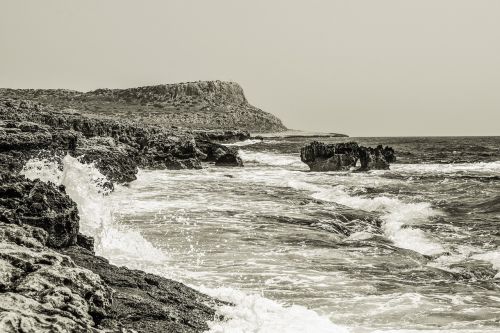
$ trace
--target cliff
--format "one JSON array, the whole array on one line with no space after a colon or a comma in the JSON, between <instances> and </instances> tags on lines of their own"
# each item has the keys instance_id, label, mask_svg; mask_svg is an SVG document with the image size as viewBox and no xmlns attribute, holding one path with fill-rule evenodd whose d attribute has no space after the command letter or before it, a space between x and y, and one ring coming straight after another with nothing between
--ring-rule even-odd
<instances>
[{"instance_id":1,"label":"cliff","mask_svg":"<svg viewBox=\"0 0 500 333\"><path fill-rule=\"evenodd\" d=\"M286 130L280 119L273 115L249 104L240 85L233 82L210 81L193 82L161 85L124 89L102 89L86 92L58 89L0 89L0 95L6 97L27 99L53 105L62 108L73 108L85 113L110 116L159 125L165 127L184 127L194 129L239 129L254 132L277 132Z\"/></svg>"}]
</instances>

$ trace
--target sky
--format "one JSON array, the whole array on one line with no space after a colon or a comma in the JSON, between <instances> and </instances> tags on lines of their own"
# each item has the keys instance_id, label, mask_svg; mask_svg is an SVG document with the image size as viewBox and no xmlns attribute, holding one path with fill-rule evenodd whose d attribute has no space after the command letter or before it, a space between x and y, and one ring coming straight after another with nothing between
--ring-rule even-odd
<instances>
[{"instance_id":1,"label":"sky","mask_svg":"<svg viewBox=\"0 0 500 333\"><path fill-rule=\"evenodd\" d=\"M500 135L500 1L496 0L222 0L146 0L140 1L118 0L0 0L0 87L21 88L65 88L85 91L100 88L124 88L148 85L203 80L226 80L238 82L243 88L250 103L281 118L287 127L300 130L343 133L356 136Z\"/></svg>"}]
</instances>

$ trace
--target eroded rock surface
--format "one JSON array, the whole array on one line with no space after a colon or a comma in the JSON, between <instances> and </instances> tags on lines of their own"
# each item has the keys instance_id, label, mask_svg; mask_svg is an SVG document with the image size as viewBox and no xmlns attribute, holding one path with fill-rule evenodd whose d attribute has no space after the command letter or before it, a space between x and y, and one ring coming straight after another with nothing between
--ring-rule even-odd
<instances>
[{"instance_id":1,"label":"eroded rock surface","mask_svg":"<svg viewBox=\"0 0 500 333\"><path fill-rule=\"evenodd\" d=\"M112 291L97 274L78 266L67 256L56 252L46 247L46 241L50 238L50 234L39 228L27 225L19 226L0 222L0 332L88 332L97 331L103 318L107 317L112 301Z\"/></svg>"},{"instance_id":2,"label":"eroded rock surface","mask_svg":"<svg viewBox=\"0 0 500 333\"><path fill-rule=\"evenodd\" d=\"M112 288L114 295L108 318L102 322L103 326L109 329L133 329L139 332L161 333L166 332L201 332L208 329L206 322L214 319L215 312L213 309L219 302L180 283L137 270L130 270L124 267L119 267L112 265L106 260L78 247L71 247L61 251L73 259L75 263L92 271L97 274Z\"/></svg>"},{"instance_id":3,"label":"eroded rock surface","mask_svg":"<svg viewBox=\"0 0 500 333\"><path fill-rule=\"evenodd\" d=\"M131 181L136 179L137 168L199 169L205 157L200 152L213 140L229 141L249 138L249 133L235 130L219 131L193 131L174 129L167 129L152 125L146 125L123 120L85 116L74 110L68 109L61 110L31 101L0 98L0 168L9 171L19 171L27 160L34 157L58 159L66 154L81 158L83 162L94 163L97 167L109 180L122 183ZM219 144L226 153L236 153ZM236 157L235 162L241 162Z\"/></svg>"},{"instance_id":4,"label":"eroded rock surface","mask_svg":"<svg viewBox=\"0 0 500 333\"><path fill-rule=\"evenodd\" d=\"M16 176L4 173L0 173L0 222L21 225L29 225L43 229L48 233L47 245L58 248L76 244L79 227L79 220L77 207L73 200L66 194L63 186L56 187L38 180L29 180L21 176Z\"/></svg>"},{"instance_id":5,"label":"eroded rock surface","mask_svg":"<svg viewBox=\"0 0 500 333\"><path fill-rule=\"evenodd\" d=\"M391 147L383 147L380 145L375 148L359 146L356 142L352 142L333 144L327 144L316 141L314 141L301 149L301 160L309 166L311 171L334 171L349 170L356 167L358 160L360 164L358 171L365 171L373 169L383 170L388 169L391 162L395 162L396 158L394 151Z\"/></svg>"},{"instance_id":6,"label":"eroded rock surface","mask_svg":"<svg viewBox=\"0 0 500 333\"><path fill-rule=\"evenodd\" d=\"M207 322L214 319L215 307L219 302L180 283L143 272L111 265L106 259L93 255L93 238L78 233L78 218L76 204L63 192L65 187L0 172L0 332L95 332L100 331L111 332L201 332L208 329Z\"/></svg>"}]
</instances>

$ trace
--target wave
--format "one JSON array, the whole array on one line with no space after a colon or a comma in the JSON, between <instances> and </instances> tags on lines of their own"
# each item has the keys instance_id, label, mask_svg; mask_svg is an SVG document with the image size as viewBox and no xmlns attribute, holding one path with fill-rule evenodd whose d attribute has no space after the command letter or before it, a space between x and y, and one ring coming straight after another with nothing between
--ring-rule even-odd
<instances>
[{"instance_id":1,"label":"wave","mask_svg":"<svg viewBox=\"0 0 500 333\"><path fill-rule=\"evenodd\" d=\"M450 174L464 172L489 173L500 173L500 161L493 162L462 163L440 164L391 164L391 170L397 172L409 172L419 174Z\"/></svg>"},{"instance_id":2,"label":"wave","mask_svg":"<svg viewBox=\"0 0 500 333\"><path fill-rule=\"evenodd\" d=\"M493 269L497 270L497 274L494 277L500 279L500 249L497 250L473 255L472 258L478 260L486 261L492 264L493 268Z\"/></svg>"},{"instance_id":3,"label":"wave","mask_svg":"<svg viewBox=\"0 0 500 333\"><path fill-rule=\"evenodd\" d=\"M66 193L77 203L80 219L80 232L94 237L96 254L109 258L113 262L127 260L152 261L156 262L164 260L166 256L140 235L138 231L126 228L115 221L113 203L108 196L109 192L102 185L108 180L91 164L81 164L78 159L67 155L62 161L62 170L56 162L34 159L27 162L22 172L29 179L37 178L43 181L65 185Z\"/></svg>"},{"instance_id":4,"label":"wave","mask_svg":"<svg viewBox=\"0 0 500 333\"><path fill-rule=\"evenodd\" d=\"M223 144L226 146L245 146L252 145L260 143L264 142L263 141L259 139L246 139L248 140L238 141L238 142Z\"/></svg>"},{"instance_id":5,"label":"wave","mask_svg":"<svg viewBox=\"0 0 500 333\"><path fill-rule=\"evenodd\" d=\"M333 202L344 205L351 208L358 209L370 212L378 212L382 213L381 218L383 222L382 228L386 236L393 241L396 246L418 252L425 255L433 255L441 253L445 251L443 247L439 242L429 238L425 232L419 229L413 228L411 226L427 222L433 216L441 215L442 213L432 208L430 203L422 202L408 203L392 197L380 196L373 198L367 198L359 196L352 196L347 193L345 186L341 185L333 186L325 186L294 180L290 180L288 185L296 189L310 191L313 198Z\"/></svg>"},{"instance_id":6,"label":"wave","mask_svg":"<svg viewBox=\"0 0 500 333\"><path fill-rule=\"evenodd\" d=\"M28 178L65 185L67 194L77 203L80 217L81 232L94 237L96 248L96 254L105 257L113 263L119 263L133 269L141 269L170 278L172 274L168 272L168 255L148 242L138 231L122 226L114 219L115 211L115 206L112 200L113 194L103 189L102 185L107 179L91 164L82 164L75 158L66 155L61 169L57 163L44 160L33 159L27 163L22 172ZM220 306L218 310L219 318L209 323L210 333L241 332L285 332L293 333L312 332L337 332L341 333L348 332L347 328L333 324L328 318L304 307L295 305L287 306L258 295L247 294L241 291L226 287L220 288L192 287L211 296L235 304L231 306Z\"/></svg>"},{"instance_id":7,"label":"wave","mask_svg":"<svg viewBox=\"0 0 500 333\"><path fill-rule=\"evenodd\" d=\"M328 318L317 313L302 306L293 305L288 307L284 307L279 303L255 294L251 295L229 288L223 288L213 289L200 287L199 290L209 295L226 301L236 305L234 306L229 305L220 307L218 313L221 317L232 318L228 321L220 320L215 320L209 323L210 328L209 333L227 333L250 332L271 333L278 332L287 333L304 332L327 333L346 333L350 331L345 327L333 324Z\"/></svg>"}]
</instances>

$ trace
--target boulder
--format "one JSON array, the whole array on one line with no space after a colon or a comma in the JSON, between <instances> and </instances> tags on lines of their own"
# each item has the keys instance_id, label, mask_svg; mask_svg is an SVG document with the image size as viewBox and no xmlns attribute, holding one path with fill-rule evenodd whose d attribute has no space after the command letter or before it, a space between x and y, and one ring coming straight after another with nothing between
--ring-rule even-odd
<instances>
[{"instance_id":1,"label":"boulder","mask_svg":"<svg viewBox=\"0 0 500 333\"><path fill-rule=\"evenodd\" d=\"M390 147L383 147L380 145L375 148L360 146L355 142L351 142L334 144L327 144L316 141L314 141L301 149L301 160L309 166L311 171L336 171L349 170L356 167L359 159L360 166L356 171L380 170L389 169L389 163L396 161L394 150Z\"/></svg>"},{"instance_id":2,"label":"boulder","mask_svg":"<svg viewBox=\"0 0 500 333\"><path fill-rule=\"evenodd\" d=\"M56 187L38 180L31 180L27 179L23 176L15 176L3 173L0 177L0 222L21 225L29 225L40 228L46 231L48 235L47 244L52 247L58 248L71 245L76 244L79 227L79 218L76 204L65 192L64 186Z\"/></svg>"},{"instance_id":3,"label":"boulder","mask_svg":"<svg viewBox=\"0 0 500 333\"><path fill-rule=\"evenodd\" d=\"M237 154L238 153L231 152L223 155L216 160L215 165L218 166L233 166L242 167L243 163L241 159Z\"/></svg>"},{"instance_id":4,"label":"boulder","mask_svg":"<svg viewBox=\"0 0 500 333\"><path fill-rule=\"evenodd\" d=\"M220 166L243 166L243 163L241 159L238 155L237 149L233 147L229 147L224 145L208 141L203 140L199 140L197 143L197 148L199 151L199 156L204 158L202 160L206 162L215 162L215 165Z\"/></svg>"},{"instance_id":5,"label":"boulder","mask_svg":"<svg viewBox=\"0 0 500 333\"><path fill-rule=\"evenodd\" d=\"M348 170L351 168L356 166L356 163L359 157L358 153L359 147L357 143L353 142L334 144L326 144L316 141L314 141L301 149L301 160L309 166L311 171L335 171Z\"/></svg>"}]
</instances>

